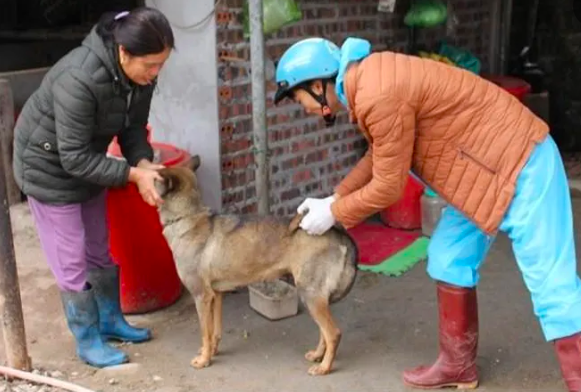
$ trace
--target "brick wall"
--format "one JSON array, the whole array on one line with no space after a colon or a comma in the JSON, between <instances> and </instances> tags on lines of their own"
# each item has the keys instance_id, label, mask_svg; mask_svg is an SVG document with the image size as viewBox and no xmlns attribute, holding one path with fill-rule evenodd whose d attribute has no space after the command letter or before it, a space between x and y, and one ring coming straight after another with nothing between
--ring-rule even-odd
<instances>
[{"instance_id":1,"label":"brick wall","mask_svg":"<svg viewBox=\"0 0 581 392\"><path fill-rule=\"evenodd\" d=\"M307 117L299 106L286 102L274 108L272 101L275 84L268 82L267 120L270 150L271 211L279 215L292 214L304 197L328 195L364 152L366 145L353 126L348 123L346 114L340 115L336 125L331 129L325 128L322 121L315 117ZM219 109L222 162L222 194L224 210L253 213L256 209L256 196L254 184L254 152L252 139L251 90L249 75L250 43L244 39L241 24L242 0L223 0L216 14L218 54L245 59L246 61L218 61ZM304 20L266 38L267 56L277 60L287 47L305 36L322 36L340 44L349 36L357 36L371 40L374 50L406 51L408 41L408 31L402 23L403 17L409 5L408 1L398 0L395 14L377 13L377 0L329 0L299 1ZM452 4L460 22L451 43L465 47L472 51L486 63L487 47L488 0L454 0ZM418 33L418 42L428 44L444 36L445 27L432 31Z\"/></svg>"}]
</instances>

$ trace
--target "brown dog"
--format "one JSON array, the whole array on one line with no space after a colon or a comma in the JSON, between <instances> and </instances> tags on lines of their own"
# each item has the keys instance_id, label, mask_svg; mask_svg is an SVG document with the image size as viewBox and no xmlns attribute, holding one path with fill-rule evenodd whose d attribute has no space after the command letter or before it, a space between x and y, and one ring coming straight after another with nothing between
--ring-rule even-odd
<instances>
[{"instance_id":1,"label":"brown dog","mask_svg":"<svg viewBox=\"0 0 581 392\"><path fill-rule=\"evenodd\" d=\"M309 375L326 375L331 369L341 335L330 313L329 304L341 299L350 291L356 276L357 248L345 233L335 229L322 236L310 236L297 228L301 217L296 217L292 221L271 217L259 217L247 218L231 215L217 215L212 213L202 204L195 174L200 162L197 156L192 159L190 168L167 168L160 171L164 182L155 185L164 202L159 209L164 235L172 250L181 279L195 299L202 337L202 347L191 363L196 369L206 367L217 352L222 330L222 292L231 290L257 282L273 280L290 273L294 278L298 290L311 315L320 328L320 340L317 348L305 354L308 361L322 362L309 368Z\"/></svg>"}]
</instances>

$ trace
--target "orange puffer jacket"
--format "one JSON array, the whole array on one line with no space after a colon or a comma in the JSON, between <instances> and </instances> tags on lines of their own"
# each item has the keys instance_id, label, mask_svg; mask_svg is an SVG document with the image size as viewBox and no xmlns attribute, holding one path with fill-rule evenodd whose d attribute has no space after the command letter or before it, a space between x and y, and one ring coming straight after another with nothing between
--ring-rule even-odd
<instances>
[{"instance_id":1,"label":"orange puffer jacket","mask_svg":"<svg viewBox=\"0 0 581 392\"><path fill-rule=\"evenodd\" d=\"M427 59L390 52L373 53L361 62L350 66L344 81L351 120L357 124L369 143L369 151L339 185L335 191L341 198L332 205L333 216L348 229L371 215L391 205L401 197L410 168L446 201L464 214L488 234L495 234L514 196L517 177L536 144L544 140L549 131L548 126L513 96L494 84L465 70Z\"/></svg>"}]
</instances>

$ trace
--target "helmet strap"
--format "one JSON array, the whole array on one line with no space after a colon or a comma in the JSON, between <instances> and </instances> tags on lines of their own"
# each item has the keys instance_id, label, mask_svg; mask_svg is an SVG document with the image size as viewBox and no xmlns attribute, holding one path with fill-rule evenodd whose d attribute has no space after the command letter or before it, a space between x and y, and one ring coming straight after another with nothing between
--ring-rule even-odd
<instances>
[{"instance_id":1,"label":"helmet strap","mask_svg":"<svg viewBox=\"0 0 581 392\"><path fill-rule=\"evenodd\" d=\"M323 118L327 127L333 126L337 117L332 113L331 109L328 104L326 98L327 80L322 80L323 91L321 95L314 93L309 85L302 88L313 97L321 106L321 110Z\"/></svg>"}]
</instances>

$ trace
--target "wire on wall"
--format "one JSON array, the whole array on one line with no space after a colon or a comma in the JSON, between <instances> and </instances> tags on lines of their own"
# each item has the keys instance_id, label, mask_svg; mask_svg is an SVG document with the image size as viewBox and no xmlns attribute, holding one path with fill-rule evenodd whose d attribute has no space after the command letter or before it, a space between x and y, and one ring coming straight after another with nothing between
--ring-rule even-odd
<instances>
[{"instance_id":1,"label":"wire on wall","mask_svg":"<svg viewBox=\"0 0 581 392\"><path fill-rule=\"evenodd\" d=\"M176 24L171 21L170 20L170 25L180 30L187 30L194 29L199 27L208 21L214 14L218 6L221 2L223 0L216 0L210 12L203 18L199 21L189 25L184 25L186 26ZM157 0L152 0L153 5L157 8L159 9L160 8L157 3Z\"/></svg>"}]
</instances>

